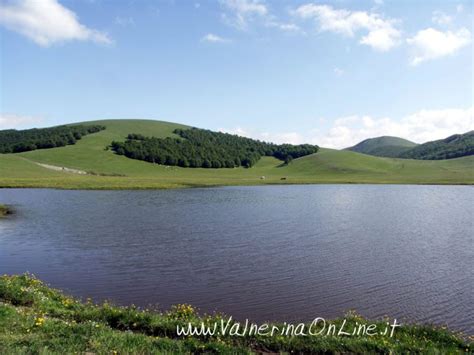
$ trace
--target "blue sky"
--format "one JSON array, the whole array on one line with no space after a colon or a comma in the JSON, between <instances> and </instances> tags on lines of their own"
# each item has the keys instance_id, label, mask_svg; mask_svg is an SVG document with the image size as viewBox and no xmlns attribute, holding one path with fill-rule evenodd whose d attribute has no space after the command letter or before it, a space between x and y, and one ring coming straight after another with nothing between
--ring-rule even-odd
<instances>
[{"instance_id":1,"label":"blue sky","mask_svg":"<svg viewBox=\"0 0 474 355\"><path fill-rule=\"evenodd\" d=\"M301 143L306 142L331 147L344 147L366 138L390 134L422 142L474 129L473 114L473 56L472 33L473 9L471 1L356 1L218 0L214 1L88 0L7 0L0 3L1 68L0 75L0 129L43 126L105 118L150 118L177 122L279 142Z\"/></svg>"}]
</instances>

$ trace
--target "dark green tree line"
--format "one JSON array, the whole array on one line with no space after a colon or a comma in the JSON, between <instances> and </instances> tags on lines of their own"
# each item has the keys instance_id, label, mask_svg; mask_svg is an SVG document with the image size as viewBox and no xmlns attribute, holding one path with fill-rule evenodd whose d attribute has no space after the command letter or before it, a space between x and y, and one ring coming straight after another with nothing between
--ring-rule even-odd
<instances>
[{"instance_id":1,"label":"dark green tree line","mask_svg":"<svg viewBox=\"0 0 474 355\"><path fill-rule=\"evenodd\" d=\"M318 152L318 146L305 144L301 145L292 145L288 144L278 145L229 134L193 128L191 129L177 129L173 132L181 138L167 138L145 137L139 134L129 134L125 142L112 142L111 147L117 154L126 156L133 159L143 160L149 162L172 166L214 168L252 167L262 156L273 156L287 163L296 158Z\"/></svg>"},{"instance_id":2,"label":"dark green tree line","mask_svg":"<svg viewBox=\"0 0 474 355\"><path fill-rule=\"evenodd\" d=\"M106 127L98 125L77 125L75 126L59 126L50 128L19 130L4 130L0 131L0 153L15 153L40 149L52 148L75 144L82 136L103 130Z\"/></svg>"},{"instance_id":3,"label":"dark green tree line","mask_svg":"<svg viewBox=\"0 0 474 355\"><path fill-rule=\"evenodd\" d=\"M472 155L474 155L474 131L463 134L456 134L444 139L428 142L417 146L400 154L400 158L404 158L428 160L434 160L449 159Z\"/></svg>"}]
</instances>

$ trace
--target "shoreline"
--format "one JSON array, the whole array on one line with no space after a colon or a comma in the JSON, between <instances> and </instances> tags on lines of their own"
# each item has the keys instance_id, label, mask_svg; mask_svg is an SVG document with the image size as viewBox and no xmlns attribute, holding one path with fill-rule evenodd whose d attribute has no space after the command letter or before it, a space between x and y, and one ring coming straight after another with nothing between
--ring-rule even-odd
<instances>
[{"instance_id":1,"label":"shoreline","mask_svg":"<svg viewBox=\"0 0 474 355\"><path fill-rule=\"evenodd\" d=\"M28 183L24 182L2 183L0 180L0 190L5 189L43 189L66 190L80 190L103 191L144 190L168 190L183 189L206 188L257 186L259 187L268 186L282 186L315 185L386 185L391 186L395 185L406 186L474 186L474 182L401 182L381 181L377 182L371 181L319 181L297 182L287 181L283 183L279 182L233 183L216 184L180 182L132 184L104 184L87 182L83 184L72 183L54 184L49 179L49 183Z\"/></svg>"},{"instance_id":2,"label":"shoreline","mask_svg":"<svg viewBox=\"0 0 474 355\"><path fill-rule=\"evenodd\" d=\"M424 324L400 324L394 332L377 332L369 335L368 329L387 329L387 324L394 324L395 319L368 320L353 312L348 313L342 318L327 321L327 325L333 325L335 329L346 329L343 333L321 331L321 326L306 336L298 334L298 327L311 329L310 323L300 323L290 334L282 333L268 335L257 333L240 333L244 324L219 314L201 316L193 306L184 304L173 306L169 311L161 312L138 308L134 306L120 307L107 302L98 304L89 299L83 302L49 286L32 275L0 275L0 330L0 351L7 353L18 352L26 347L40 352L47 350L52 353L88 352L99 353L153 353L170 352L177 353L214 352L230 354L237 353L276 353L285 352L308 353L352 353L356 354L373 353L431 353L462 353L472 351L473 337L441 327ZM196 333L185 335L181 330L191 327L201 328L203 323L207 327L217 324L228 326L228 333ZM273 322L266 324L272 329L289 329L290 324Z\"/></svg>"}]
</instances>

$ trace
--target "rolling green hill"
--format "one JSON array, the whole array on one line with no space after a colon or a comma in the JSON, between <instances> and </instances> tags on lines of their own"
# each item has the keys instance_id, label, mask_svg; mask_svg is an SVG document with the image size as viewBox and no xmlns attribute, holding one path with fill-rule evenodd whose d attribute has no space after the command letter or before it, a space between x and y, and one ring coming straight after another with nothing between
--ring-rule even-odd
<instances>
[{"instance_id":1,"label":"rolling green hill","mask_svg":"<svg viewBox=\"0 0 474 355\"><path fill-rule=\"evenodd\" d=\"M346 148L348 150L361 153L375 156L388 157L398 157L404 152L413 148L417 146L417 144L408 140L397 137L387 136L382 136L375 138L367 139L363 141L352 147Z\"/></svg>"},{"instance_id":2,"label":"rolling green hill","mask_svg":"<svg viewBox=\"0 0 474 355\"><path fill-rule=\"evenodd\" d=\"M428 142L417 146L399 155L402 158L432 160L449 159L472 155L474 154L474 131L463 134L456 134L444 139Z\"/></svg>"},{"instance_id":3,"label":"rolling green hill","mask_svg":"<svg viewBox=\"0 0 474 355\"><path fill-rule=\"evenodd\" d=\"M289 165L283 165L281 161L271 157L263 157L252 168L214 169L170 167L127 158L115 154L106 148L113 140L123 141L129 133L160 137L174 136L173 130L177 128L187 128L187 126L167 122L147 120L101 120L81 123L104 125L105 130L85 136L75 144L57 148L38 150L14 154L0 154L0 187L35 187L103 189L164 188L203 186L310 183L385 183L428 184L474 184L474 156L447 160L431 161L375 157L346 150L341 151L322 148L318 153L293 160ZM76 170L62 170L64 168Z\"/></svg>"}]
</instances>

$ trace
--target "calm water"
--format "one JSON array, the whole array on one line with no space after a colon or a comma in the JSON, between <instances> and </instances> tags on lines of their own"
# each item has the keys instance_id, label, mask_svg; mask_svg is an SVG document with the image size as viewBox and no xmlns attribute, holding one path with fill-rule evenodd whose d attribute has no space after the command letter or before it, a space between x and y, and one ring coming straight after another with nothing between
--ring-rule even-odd
<instances>
[{"instance_id":1,"label":"calm water","mask_svg":"<svg viewBox=\"0 0 474 355\"><path fill-rule=\"evenodd\" d=\"M321 185L317 186L276 186L154 191L119 191L0 190L0 202L16 205L18 212L15 217L0 221L0 273L32 272L52 285L77 296L112 300L119 304L156 305L165 309L175 303L192 303L205 312L217 310L241 319L295 321L310 320L317 316L338 317L351 308L368 317L388 315L404 320L439 323L474 334L474 228L474 188L467 186L411 186Z\"/></svg>"}]
</instances>

